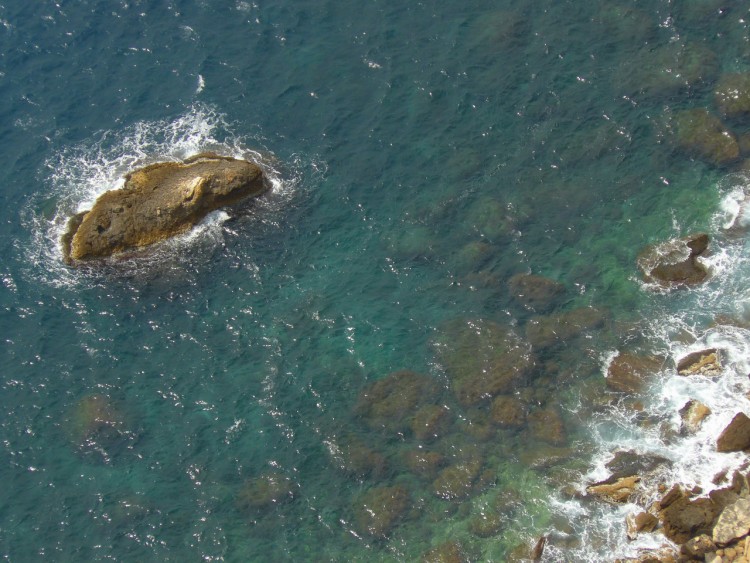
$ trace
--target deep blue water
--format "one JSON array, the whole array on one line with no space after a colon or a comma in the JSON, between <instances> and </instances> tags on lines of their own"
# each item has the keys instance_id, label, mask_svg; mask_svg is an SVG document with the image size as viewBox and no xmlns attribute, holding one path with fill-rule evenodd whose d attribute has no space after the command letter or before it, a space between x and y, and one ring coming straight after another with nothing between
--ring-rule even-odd
<instances>
[{"instance_id":1,"label":"deep blue water","mask_svg":"<svg viewBox=\"0 0 750 563\"><path fill-rule=\"evenodd\" d=\"M24 2L0 0L0 289L1 377L0 554L8 560L413 561L449 540L459 543L467 561L504 561L516 547L550 533L548 560L596 560L617 551L621 539L588 504L561 510L557 495L588 473L603 442L632 438L604 399L602 359L621 346L664 347L655 327L682 322L701 335L716 313L745 314L741 271L725 266L746 256L741 242L727 242L733 254L702 297L689 292L655 296L640 285L634 259L645 244L702 229L715 234L722 197L746 183L737 166L715 167L674 148L669 117L684 108L713 108L713 86L723 73L748 71L747 9L707 0L679 6L667 1L525 2L256 2ZM238 213L213 215L195 232L146 256L92 269L72 270L62 264L57 243L66 217L88 205L133 166L207 150L260 159L275 180L273 192ZM520 398L530 415L526 424L509 430L492 423L489 398L462 404L450 371L452 352L469 368L499 345L487 333L513 334L534 364L506 394ZM373 383L401 370L415 370L436 387L394 426L384 429L367 414ZM520 272L556 279L565 289L548 311L529 309L512 297L507 281ZM551 347L528 336L541 316L583 313L596 318ZM414 411L428 404L444 407L439 438L419 440L410 424ZM386 493L393 505L383 534L368 531L366 509L374 490ZM475 472L457 499L441 494L439 469L471 467ZM420 449L442 456L441 467L428 476L409 468L408 457ZM550 411L565 429L553 439L532 422ZM490 532L478 532L478 521L498 521ZM737 135L747 134L747 122L730 123ZM677 322L673 315L688 308L695 316ZM283 490L263 503L269 484Z\"/></svg>"}]
</instances>

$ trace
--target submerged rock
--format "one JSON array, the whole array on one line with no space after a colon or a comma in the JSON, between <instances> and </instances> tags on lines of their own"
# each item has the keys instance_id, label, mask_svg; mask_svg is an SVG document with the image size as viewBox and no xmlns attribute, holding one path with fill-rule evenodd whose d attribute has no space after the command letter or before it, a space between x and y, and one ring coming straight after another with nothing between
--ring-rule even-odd
<instances>
[{"instance_id":1,"label":"submerged rock","mask_svg":"<svg viewBox=\"0 0 750 563\"><path fill-rule=\"evenodd\" d=\"M254 163L209 153L202 153L180 162L163 162L150 165L127 174L123 188L106 192L97 199L91 210L75 215L69 222L68 229L61 242L64 259L68 264L76 266L78 261L111 256L119 252L141 248L185 232L214 210L237 203L243 199L261 194L268 189L262 170Z\"/></svg>"},{"instance_id":2,"label":"submerged rock","mask_svg":"<svg viewBox=\"0 0 750 563\"><path fill-rule=\"evenodd\" d=\"M410 427L410 423L420 407L433 403L440 393L440 385L436 380L428 376L407 370L400 370L392 373L366 387L359 396L355 411L370 428L384 430L389 433L398 433L403 432Z\"/></svg>"},{"instance_id":3,"label":"submerged rock","mask_svg":"<svg viewBox=\"0 0 750 563\"><path fill-rule=\"evenodd\" d=\"M440 356L443 361L454 392L460 403L465 406L474 406L488 401L496 395L510 393L523 383L525 378L531 371L535 363L529 345L519 337L511 327L484 320L457 320L447 324L443 329L438 343Z\"/></svg>"},{"instance_id":4,"label":"submerged rock","mask_svg":"<svg viewBox=\"0 0 750 563\"><path fill-rule=\"evenodd\" d=\"M265 510L275 506L292 500L295 496L296 486L290 478L282 474L275 472L271 472L259 476L248 481L242 488L237 498L237 504L242 508L246 509Z\"/></svg>"},{"instance_id":5,"label":"submerged rock","mask_svg":"<svg viewBox=\"0 0 750 563\"><path fill-rule=\"evenodd\" d=\"M718 117L704 109L696 108L676 113L673 120L676 145L688 154L705 162L717 166L723 166L731 163L738 159L740 155L739 145L736 136L728 129L724 125Z\"/></svg>"},{"instance_id":6,"label":"submerged rock","mask_svg":"<svg viewBox=\"0 0 750 563\"><path fill-rule=\"evenodd\" d=\"M588 331L600 327L605 324L607 316L603 310L590 307L579 308L553 315L535 317L529 320L525 326L526 336L533 347L540 350L571 343L570 341Z\"/></svg>"},{"instance_id":7,"label":"submerged rock","mask_svg":"<svg viewBox=\"0 0 750 563\"><path fill-rule=\"evenodd\" d=\"M454 541L448 541L430 550L423 555L422 559L422 563L468 563L469 559L460 544Z\"/></svg>"},{"instance_id":8,"label":"submerged rock","mask_svg":"<svg viewBox=\"0 0 750 563\"><path fill-rule=\"evenodd\" d=\"M750 74L746 73L731 73L721 76L715 88L714 95L717 108L725 115L729 117L737 117L747 115L750 111Z\"/></svg>"},{"instance_id":9,"label":"submerged rock","mask_svg":"<svg viewBox=\"0 0 750 563\"><path fill-rule=\"evenodd\" d=\"M394 526L400 521L411 505L411 500L408 492L403 486L394 486L390 487L378 487L371 489L362 495L355 503L354 509L357 528L360 532L375 538L387 538Z\"/></svg>"},{"instance_id":10,"label":"submerged rock","mask_svg":"<svg viewBox=\"0 0 750 563\"><path fill-rule=\"evenodd\" d=\"M708 235L702 233L647 246L637 257L637 264L643 275L646 282L658 284L665 287L674 287L702 283L707 277L709 272L699 259L706 252L709 241Z\"/></svg>"},{"instance_id":11,"label":"submerged rock","mask_svg":"<svg viewBox=\"0 0 750 563\"><path fill-rule=\"evenodd\" d=\"M523 305L531 309L541 313L551 308L559 299L564 293L565 289L562 284L554 280L537 275L531 274L516 274L509 279L508 283L508 287L512 296Z\"/></svg>"},{"instance_id":12,"label":"submerged rock","mask_svg":"<svg viewBox=\"0 0 750 563\"><path fill-rule=\"evenodd\" d=\"M75 446L82 454L100 457L102 462L109 463L115 455L128 448L132 448L137 439L137 434L130 429L125 415L112 399L104 395L92 394L84 397L78 401L66 422L68 433Z\"/></svg>"}]
</instances>

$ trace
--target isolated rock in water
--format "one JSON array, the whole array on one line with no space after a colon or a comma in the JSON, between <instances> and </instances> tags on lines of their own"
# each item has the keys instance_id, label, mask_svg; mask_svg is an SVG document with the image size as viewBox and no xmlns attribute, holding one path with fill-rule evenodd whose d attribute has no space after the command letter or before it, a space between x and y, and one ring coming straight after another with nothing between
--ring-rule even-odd
<instances>
[{"instance_id":1,"label":"isolated rock in water","mask_svg":"<svg viewBox=\"0 0 750 563\"><path fill-rule=\"evenodd\" d=\"M690 353L679 360L677 366L677 371L679 375L694 375L715 376L720 375L722 371L721 358L719 350L712 348Z\"/></svg>"},{"instance_id":2,"label":"isolated rock in water","mask_svg":"<svg viewBox=\"0 0 750 563\"><path fill-rule=\"evenodd\" d=\"M716 86L714 92L716 107L725 115L731 117L737 117L750 114L750 74L746 73L730 73L722 76Z\"/></svg>"},{"instance_id":3,"label":"isolated rock in water","mask_svg":"<svg viewBox=\"0 0 750 563\"><path fill-rule=\"evenodd\" d=\"M678 147L690 155L710 164L721 166L729 164L739 158L740 154L739 144L734 134L726 128L718 117L704 109L696 108L676 113L674 118L675 140Z\"/></svg>"},{"instance_id":4,"label":"isolated rock in water","mask_svg":"<svg viewBox=\"0 0 750 563\"><path fill-rule=\"evenodd\" d=\"M682 428L684 432L694 433L698 431L704 419L712 413L711 408L696 400L690 400L680 409L679 413L682 419Z\"/></svg>"},{"instance_id":5,"label":"isolated rock in water","mask_svg":"<svg viewBox=\"0 0 750 563\"><path fill-rule=\"evenodd\" d=\"M750 418L741 412L736 414L734 418L717 439L717 450L720 452L730 452L741 451L750 448Z\"/></svg>"},{"instance_id":6,"label":"isolated rock in water","mask_svg":"<svg viewBox=\"0 0 750 563\"><path fill-rule=\"evenodd\" d=\"M702 233L678 239L674 239L646 247L637 258L637 265L643 274L645 281L668 287L684 285L693 285L704 281L708 275L708 269L698 260L706 251L709 240L708 235Z\"/></svg>"},{"instance_id":7,"label":"isolated rock in water","mask_svg":"<svg viewBox=\"0 0 750 563\"><path fill-rule=\"evenodd\" d=\"M254 163L209 153L201 153L182 162L161 162L133 171L126 176L123 188L106 192L98 198L91 210L72 217L62 241L64 260L74 266L76 261L109 256L119 252L140 248L166 239L188 230L211 212L222 207L234 204L247 197L259 195L268 188L261 169Z\"/></svg>"},{"instance_id":8,"label":"isolated rock in water","mask_svg":"<svg viewBox=\"0 0 750 563\"><path fill-rule=\"evenodd\" d=\"M726 507L721 513L714 527L712 540L716 543L725 545L736 539L742 538L750 532L750 499L740 498L733 504Z\"/></svg>"}]
</instances>

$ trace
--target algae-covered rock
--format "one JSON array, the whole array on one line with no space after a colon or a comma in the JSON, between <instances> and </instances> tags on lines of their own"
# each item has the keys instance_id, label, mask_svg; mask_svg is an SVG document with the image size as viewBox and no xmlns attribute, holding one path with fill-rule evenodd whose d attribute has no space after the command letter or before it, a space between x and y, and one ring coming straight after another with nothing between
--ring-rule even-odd
<instances>
[{"instance_id":1,"label":"algae-covered rock","mask_svg":"<svg viewBox=\"0 0 750 563\"><path fill-rule=\"evenodd\" d=\"M718 117L701 108L680 111L675 113L672 122L677 147L691 156L716 166L724 166L730 164L738 159L740 155L739 143L736 137L722 122Z\"/></svg>"},{"instance_id":2,"label":"algae-covered rock","mask_svg":"<svg viewBox=\"0 0 750 563\"><path fill-rule=\"evenodd\" d=\"M523 402L519 398L509 395L499 395L493 400L491 408L491 420L500 427L513 428L520 428L526 423L527 409Z\"/></svg>"},{"instance_id":3,"label":"algae-covered rock","mask_svg":"<svg viewBox=\"0 0 750 563\"><path fill-rule=\"evenodd\" d=\"M359 497L354 504L354 510L356 526L360 533L379 539L387 538L395 525L400 521L411 506L411 500L408 492L403 486L386 486L371 489Z\"/></svg>"},{"instance_id":4,"label":"algae-covered rock","mask_svg":"<svg viewBox=\"0 0 750 563\"><path fill-rule=\"evenodd\" d=\"M137 434L131 429L126 416L116 402L106 395L98 394L92 394L83 397L75 405L66 421L66 429L71 440L80 453L87 455L93 455L106 463L110 462L115 455L133 446L137 440Z\"/></svg>"},{"instance_id":5,"label":"algae-covered rock","mask_svg":"<svg viewBox=\"0 0 750 563\"><path fill-rule=\"evenodd\" d=\"M246 509L264 510L283 503L291 501L295 497L296 486L290 478L278 472L270 472L251 479L246 482L240 491L237 497L237 503L239 507Z\"/></svg>"},{"instance_id":6,"label":"algae-covered rock","mask_svg":"<svg viewBox=\"0 0 750 563\"><path fill-rule=\"evenodd\" d=\"M327 441L329 454L334 465L340 469L345 474L359 478L370 477L377 479L382 477L386 474L388 467L386 457L376 450L367 446L360 438L350 434L339 439Z\"/></svg>"},{"instance_id":7,"label":"algae-covered rock","mask_svg":"<svg viewBox=\"0 0 750 563\"><path fill-rule=\"evenodd\" d=\"M404 455L404 461L408 469L414 474L423 478L432 480L436 477L438 473L446 464L446 459L444 455L438 452L432 451L427 451L420 449L408 450Z\"/></svg>"},{"instance_id":8,"label":"algae-covered rock","mask_svg":"<svg viewBox=\"0 0 750 563\"><path fill-rule=\"evenodd\" d=\"M370 428L391 433L403 432L409 428L411 420L421 406L433 403L442 389L436 380L428 376L407 370L400 370L392 373L366 387L359 396L355 411Z\"/></svg>"},{"instance_id":9,"label":"algae-covered rock","mask_svg":"<svg viewBox=\"0 0 750 563\"><path fill-rule=\"evenodd\" d=\"M567 439L564 422L558 409L554 407L546 407L546 408L535 410L528 415L528 420L529 430L533 438L558 446L565 444Z\"/></svg>"},{"instance_id":10,"label":"algae-covered rock","mask_svg":"<svg viewBox=\"0 0 750 563\"><path fill-rule=\"evenodd\" d=\"M481 471L482 467L482 459L477 456L472 456L467 459L461 460L454 464L440 471L437 478L433 481L433 490L437 496L446 500L459 500L467 498L471 493L473 486Z\"/></svg>"},{"instance_id":11,"label":"algae-covered rock","mask_svg":"<svg viewBox=\"0 0 750 563\"><path fill-rule=\"evenodd\" d=\"M567 343L589 330L600 327L605 323L607 316L605 312L600 309L589 307L583 307L553 315L534 317L527 322L525 329L527 338L535 349L543 350Z\"/></svg>"},{"instance_id":12,"label":"algae-covered rock","mask_svg":"<svg viewBox=\"0 0 750 563\"><path fill-rule=\"evenodd\" d=\"M435 439L443 435L449 430L452 420L452 416L450 410L444 406L438 405L427 405L419 409L415 414L410 425L414 436L419 440L427 442Z\"/></svg>"},{"instance_id":13,"label":"algae-covered rock","mask_svg":"<svg viewBox=\"0 0 750 563\"><path fill-rule=\"evenodd\" d=\"M431 549L422 556L422 563L468 563L470 559L460 544L454 541L447 541Z\"/></svg>"},{"instance_id":14,"label":"algae-covered rock","mask_svg":"<svg viewBox=\"0 0 750 563\"><path fill-rule=\"evenodd\" d=\"M564 293L565 289L563 285L556 281L542 276L531 274L516 274L509 279L508 286L510 293L518 302L535 311L541 313L549 309L557 303L560 298Z\"/></svg>"},{"instance_id":15,"label":"algae-covered rock","mask_svg":"<svg viewBox=\"0 0 750 563\"><path fill-rule=\"evenodd\" d=\"M455 320L443 326L438 342L438 352L444 364L454 392L460 403L465 406L477 405L488 401L496 395L510 393L523 383L535 364L529 345L517 335L513 328L482 319L476 320Z\"/></svg>"},{"instance_id":16,"label":"algae-covered rock","mask_svg":"<svg viewBox=\"0 0 750 563\"><path fill-rule=\"evenodd\" d=\"M693 285L703 282L708 276L709 272L700 259L706 252L709 241L708 235L701 233L648 246L638 255L637 264L646 282L655 283L667 288Z\"/></svg>"},{"instance_id":17,"label":"algae-covered rock","mask_svg":"<svg viewBox=\"0 0 750 563\"><path fill-rule=\"evenodd\" d=\"M150 165L127 174L123 188L106 192L97 199L91 210L78 214L70 220L68 230L62 239L63 255L67 263L76 266L79 261L110 256L119 252L141 248L185 232L214 210L237 203L243 199L260 194L268 189L262 170L255 163L208 153L201 153L182 162L163 162Z\"/></svg>"},{"instance_id":18,"label":"algae-covered rock","mask_svg":"<svg viewBox=\"0 0 750 563\"><path fill-rule=\"evenodd\" d=\"M714 94L715 103L720 112L729 117L736 117L745 116L750 113L750 73L732 73L722 75L715 87Z\"/></svg>"}]
</instances>

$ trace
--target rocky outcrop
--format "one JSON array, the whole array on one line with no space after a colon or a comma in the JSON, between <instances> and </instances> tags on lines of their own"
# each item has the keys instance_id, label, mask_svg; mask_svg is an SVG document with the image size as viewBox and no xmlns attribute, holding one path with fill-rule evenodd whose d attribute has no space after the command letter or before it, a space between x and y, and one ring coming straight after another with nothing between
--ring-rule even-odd
<instances>
[{"instance_id":1,"label":"rocky outcrop","mask_svg":"<svg viewBox=\"0 0 750 563\"><path fill-rule=\"evenodd\" d=\"M750 418L741 412L736 414L734 418L717 439L717 450L720 452L732 452L745 450L750 448Z\"/></svg>"},{"instance_id":2,"label":"rocky outcrop","mask_svg":"<svg viewBox=\"0 0 750 563\"><path fill-rule=\"evenodd\" d=\"M690 400L679 411L682 421L682 426L681 431L684 433L694 433L699 430L703 422L703 420L711 414L711 408L696 400Z\"/></svg>"},{"instance_id":3,"label":"rocky outcrop","mask_svg":"<svg viewBox=\"0 0 750 563\"><path fill-rule=\"evenodd\" d=\"M647 379L654 375L663 367L664 359L660 357L651 355L640 355L629 353L619 353L611 362L607 369L606 384L608 388L614 391L628 393L635 393L640 391Z\"/></svg>"},{"instance_id":4,"label":"rocky outcrop","mask_svg":"<svg viewBox=\"0 0 750 563\"><path fill-rule=\"evenodd\" d=\"M129 173L122 188L106 192L98 198L91 210L80 213L70 219L68 229L61 242L64 260L74 266L85 260L107 257L120 252L138 249L183 233L199 222L210 212L262 193L268 189L262 170L254 163L209 153L201 153L182 162L164 162L153 164Z\"/></svg>"},{"instance_id":5,"label":"rocky outcrop","mask_svg":"<svg viewBox=\"0 0 750 563\"><path fill-rule=\"evenodd\" d=\"M719 545L725 545L730 543L747 535L750 531L750 499L744 498L740 498L734 503L726 507L721 513L713 529L712 538L713 542Z\"/></svg>"},{"instance_id":6,"label":"rocky outcrop","mask_svg":"<svg viewBox=\"0 0 750 563\"><path fill-rule=\"evenodd\" d=\"M694 375L715 376L720 375L722 371L721 354L718 349L712 348L690 353L679 360L677 364L677 371L679 375Z\"/></svg>"},{"instance_id":7,"label":"rocky outcrop","mask_svg":"<svg viewBox=\"0 0 750 563\"><path fill-rule=\"evenodd\" d=\"M655 283L664 287L673 287L694 285L704 281L708 275L708 270L698 259L707 252L709 236L703 233L671 240L646 247L639 255L637 259L637 264L643 275L646 282Z\"/></svg>"}]
</instances>

